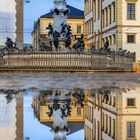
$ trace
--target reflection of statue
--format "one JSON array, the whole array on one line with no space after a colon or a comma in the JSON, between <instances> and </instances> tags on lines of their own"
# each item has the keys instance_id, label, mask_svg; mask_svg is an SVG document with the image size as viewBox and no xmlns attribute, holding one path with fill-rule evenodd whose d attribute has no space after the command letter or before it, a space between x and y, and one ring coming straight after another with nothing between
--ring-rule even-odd
<instances>
[{"instance_id":1,"label":"reflection of statue","mask_svg":"<svg viewBox=\"0 0 140 140\"><path fill-rule=\"evenodd\" d=\"M0 89L0 93L1 92L3 93L7 95L5 97L7 100L7 104L9 104L19 92L19 90L7 89Z\"/></svg>"},{"instance_id":2,"label":"reflection of statue","mask_svg":"<svg viewBox=\"0 0 140 140\"><path fill-rule=\"evenodd\" d=\"M93 44L90 49L91 52L96 52L97 50L95 44Z\"/></svg>"},{"instance_id":3,"label":"reflection of statue","mask_svg":"<svg viewBox=\"0 0 140 140\"><path fill-rule=\"evenodd\" d=\"M51 131L53 131L55 135L54 136L54 140L59 140L57 139L64 140L66 139L66 136L69 131L69 130L67 126L67 118L70 113L68 112L71 112L67 110L70 108L68 108L66 104L67 104L66 100L64 103L59 103L62 101L60 100L59 99L59 96L56 96L54 97L56 98L58 97L55 101L55 99L53 100L53 104L49 105L48 107L50 112L48 114L50 118L52 115L53 121L53 126Z\"/></svg>"},{"instance_id":4,"label":"reflection of statue","mask_svg":"<svg viewBox=\"0 0 140 140\"><path fill-rule=\"evenodd\" d=\"M53 121L53 125L51 131L52 133L53 131L54 136L54 140L66 140L66 136L70 131L68 127L67 121L67 117L74 114L71 114L73 108L72 107L73 105L77 106L77 104L81 106L82 108L84 105L85 96L84 93L85 93L83 89L77 88L73 90L66 90L56 89L52 89L44 90L40 91L41 93L38 98L39 99L39 103L42 104L46 105L47 102L48 106L48 112L46 112L50 118L51 116Z\"/></svg>"},{"instance_id":5,"label":"reflection of statue","mask_svg":"<svg viewBox=\"0 0 140 140\"><path fill-rule=\"evenodd\" d=\"M59 15L59 11L56 7L54 10L54 13L56 13L56 15Z\"/></svg>"},{"instance_id":6,"label":"reflection of statue","mask_svg":"<svg viewBox=\"0 0 140 140\"><path fill-rule=\"evenodd\" d=\"M82 33L81 35L81 39L80 37L77 42L73 47L76 51L77 50L80 48L80 51L83 51L84 49L85 44L84 43L84 39L83 41L84 37Z\"/></svg>"}]
</instances>

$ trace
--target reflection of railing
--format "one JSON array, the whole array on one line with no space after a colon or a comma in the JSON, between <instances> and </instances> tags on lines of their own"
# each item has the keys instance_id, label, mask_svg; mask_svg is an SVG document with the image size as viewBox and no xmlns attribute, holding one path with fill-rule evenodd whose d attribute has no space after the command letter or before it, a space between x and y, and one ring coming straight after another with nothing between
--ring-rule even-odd
<instances>
[{"instance_id":1,"label":"reflection of railing","mask_svg":"<svg viewBox=\"0 0 140 140\"><path fill-rule=\"evenodd\" d=\"M101 53L97 52L93 53L82 53L70 52L66 53L60 52L33 52L23 53L19 52L21 53L15 53L5 54L4 56L0 57L0 69L13 69L13 70L18 68L20 70L24 70L28 69L35 70L70 70L74 71L91 70L109 70L107 69L113 70L111 69L118 70L126 70L130 71L132 68L134 57L126 55L121 55L116 53L112 54Z\"/></svg>"}]
</instances>

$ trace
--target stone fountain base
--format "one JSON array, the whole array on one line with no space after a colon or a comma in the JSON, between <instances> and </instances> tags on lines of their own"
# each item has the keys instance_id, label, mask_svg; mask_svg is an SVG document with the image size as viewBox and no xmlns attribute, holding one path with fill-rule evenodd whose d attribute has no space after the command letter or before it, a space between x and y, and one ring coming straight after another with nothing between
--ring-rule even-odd
<instances>
[{"instance_id":1,"label":"stone fountain base","mask_svg":"<svg viewBox=\"0 0 140 140\"><path fill-rule=\"evenodd\" d=\"M46 41L47 39L46 44L47 46L51 46L52 47L52 51L55 52L55 51L60 52L69 52L70 50L71 49L67 48L65 43L66 39L65 37L61 37L57 40L59 40L59 46L57 51L56 49L53 42L55 40L51 37L46 36L48 37L47 38ZM52 44L49 43L52 42Z\"/></svg>"}]
</instances>

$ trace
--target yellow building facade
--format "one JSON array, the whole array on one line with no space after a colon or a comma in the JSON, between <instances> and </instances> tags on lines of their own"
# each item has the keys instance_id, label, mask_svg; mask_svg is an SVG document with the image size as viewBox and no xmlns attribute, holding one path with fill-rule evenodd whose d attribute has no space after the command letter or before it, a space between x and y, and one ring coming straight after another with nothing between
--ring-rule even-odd
<instances>
[{"instance_id":1,"label":"yellow building facade","mask_svg":"<svg viewBox=\"0 0 140 140\"><path fill-rule=\"evenodd\" d=\"M85 8L84 12L85 18L85 25L84 23L85 29L85 34L87 37L87 46L91 47L94 46L97 48L99 48L103 47L105 42L108 40L109 42L109 46L111 49L116 51L120 49L120 48L125 49L131 52L136 52L136 61L140 63L140 39L139 41L140 35L140 20L139 15L140 1L136 0L85 0Z\"/></svg>"},{"instance_id":2,"label":"yellow building facade","mask_svg":"<svg viewBox=\"0 0 140 140\"><path fill-rule=\"evenodd\" d=\"M34 50L39 50L39 48L42 43L46 43L47 42L47 38L48 30L47 32L46 27L48 27L49 23L53 24L53 16L51 12L49 13L48 13L44 15L42 15L34 25L34 29L32 33L32 44L34 48ZM70 12L68 16L68 20L67 21L68 25L70 25L72 30L72 46L75 42L76 44L76 39L80 37L81 33L82 35L84 31L84 12L80 10L69 5L67 5L68 9L70 9Z\"/></svg>"}]
</instances>

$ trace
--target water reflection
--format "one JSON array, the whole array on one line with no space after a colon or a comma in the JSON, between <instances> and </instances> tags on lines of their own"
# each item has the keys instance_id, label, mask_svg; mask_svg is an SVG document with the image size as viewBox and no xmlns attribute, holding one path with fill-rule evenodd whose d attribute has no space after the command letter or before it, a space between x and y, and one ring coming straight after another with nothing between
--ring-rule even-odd
<instances>
[{"instance_id":1,"label":"water reflection","mask_svg":"<svg viewBox=\"0 0 140 140\"><path fill-rule=\"evenodd\" d=\"M58 139L65 140L66 138L66 134L71 134L83 128L84 117L83 112L84 114L84 108L83 110L84 104L84 96L85 98L84 90L80 89L69 90L55 89L49 89L51 90L47 90L41 91L41 94L33 99L33 107L36 115L40 121L40 122L44 123L53 122L52 128L51 130L54 134L54 140L60 140ZM67 123L67 117L68 118L69 126ZM78 125L75 127L74 123ZM79 125L78 123L79 121Z\"/></svg>"},{"instance_id":2,"label":"water reflection","mask_svg":"<svg viewBox=\"0 0 140 140\"><path fill-rule=\"evenodd\" d=\"M23 138L23 102L22 93L19 93L18 92L17 90L0 90L0 140L22 140ZM18 96L16 96L17 94L17 92L18 94Z\"/></svg>"},{"instance_id":3,"label":"water reflection","mask_svg":"<svg viewBox=\"0 0 140 140\"><path fill-rule=\"evenodd\" d=\"M42 90L35 88L26 89L18 90L0 90L0 129L0 140L21 140L25 139L36 140L87 140L116 140L135 139L139 140L140 138L139 130L140 122L140 88L128 89L130 88L120 88L111 86L113 87L106 87L90 89L85 90L80 88L68 89L69 90L64 89L50 88L51 89Z\"/></svg>"}]
</instances>

